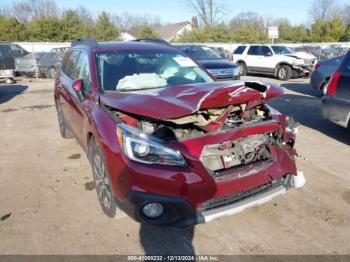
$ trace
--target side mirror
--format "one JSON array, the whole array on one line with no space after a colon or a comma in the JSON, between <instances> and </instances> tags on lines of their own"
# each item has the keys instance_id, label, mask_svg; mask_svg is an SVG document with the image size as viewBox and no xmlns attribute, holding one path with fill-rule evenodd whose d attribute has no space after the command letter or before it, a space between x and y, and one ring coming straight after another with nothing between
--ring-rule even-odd
<instances>
[{"instance_id":1,"label":"side mirror","mask_svg":"<svg viewBox=\"0 0 350 262\"><path fill-rule=\"evenodd\" d=\"M265 55L265 56L270 57L274 55L270 52Z\"/></svg>"},{"instance_id":2,"label":"side mirror","mask_svg":"<svg viewBox=\"0 0 350 262\"><path fill-rule=\"evenodd\" d=\"M77 79L79 80L75 80L72 85L74 90L78 93L80 93L82 90L83 84L83 80L81 79Z\"/></svg>"}]
</instances>

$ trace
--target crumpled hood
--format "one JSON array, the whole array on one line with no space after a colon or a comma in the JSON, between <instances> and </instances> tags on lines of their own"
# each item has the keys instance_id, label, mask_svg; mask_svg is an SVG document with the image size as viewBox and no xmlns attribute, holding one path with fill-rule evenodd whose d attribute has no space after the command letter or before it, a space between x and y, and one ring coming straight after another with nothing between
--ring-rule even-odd
<instances>
[{"instance_id":1,"label":"crumpled hood","mask_svg":"<svg viewBox=\"0 0 350 262\"><path fill-rule=\"evenodd\" d=\"M100 95L100 102L107 106L123 112L147 117L160 120L180 118L194 113L202 109L223 108L230 105L246 103L251 101L264 102L273 97L283 95L283 91L280 87L275 87L256 82L249 82L234 81L230 82L221 82L200 84L180 86L158 89L127 92L107 92Z\"/></svg>"}]
</instances>

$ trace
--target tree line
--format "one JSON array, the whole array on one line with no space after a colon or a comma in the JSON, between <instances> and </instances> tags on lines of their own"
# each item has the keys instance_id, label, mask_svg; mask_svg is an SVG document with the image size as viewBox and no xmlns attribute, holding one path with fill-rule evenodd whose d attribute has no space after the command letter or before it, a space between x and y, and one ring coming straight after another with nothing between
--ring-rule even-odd
<instances>
[{"instance_id":1,"label":"tree line","mask_svg":"<svg viewBox=\"0 0 350 262\"><path fill-rule=\"evenodd\" d=\"M269 41L267 29L270 26L278 26L280 35L277 41L282 42L335 42L350 41L350 5L340 6L334 0L314 0L309 11L309 23L294 25L288 19L263 17L255 12L243 12L228 20L226 10L228 10L225 0L184 0L185 4L193 11L193 15L199 18L194 30L186 32L176 41L181 42L243 42L248 43ZM135 36L141 38L154 38L159 37L153 30L161 24L159 17L141 16L126 13L116 14L103 11L95 17L85 6L74 9L61 9L54 0L23 0L14 2L7 6L3 6L0 10L0 40L5 41L68 41L82 37L92 37L100 41L119 40L122 31L132 31Z\"/></svg>"}]
</instances>

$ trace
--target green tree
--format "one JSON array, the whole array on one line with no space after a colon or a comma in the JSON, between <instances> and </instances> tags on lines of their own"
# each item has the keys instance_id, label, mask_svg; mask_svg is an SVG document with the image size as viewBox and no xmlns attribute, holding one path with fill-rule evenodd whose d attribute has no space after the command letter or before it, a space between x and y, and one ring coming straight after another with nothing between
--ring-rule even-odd
<instances>
[{"instance_id":1,"label":"green tree","mask_svg":"<svg viewBox=\"0 0 350 262\"><path fill-rule=\"evenodd\" d=\"M118 40L119 38L119 31L117 27L112 23L110 17L107 13L103 11L98 17L97 22L96 20L95 35L96 40L101 41L105 41Z\"/></svg>"},{"instance_id":2,"label":"green tree","mask_svg":"<svg viewBox=\"0 0 350 262\"><path fill-rule=\"evenodd\" d=\"M68 41L79 38L85 36L86 36L86 30L85 26L80 19L76 11L72 10L67 10L63 15L62 19L61 20L61 27L62 29L60 37L62 41Z\"/></svg>"},{"instance_id":3,"label":"green tree","mask_svg":"<svg viewBox=\"0 0 350 262\"><path fill-rule=\"evenodd\" d=\"M25 24L19 23L17 19L13 17L10 17L0 16L0 41L24 41L27 39L28 35Z\"/></svg>"},{"instance_id":4,"label":"green tree","mask_svg":"<svg viewBox=\"0 0 350 262\"><path fill-rule=\"evenodd\" d=\"M343 20L338 16L334 16L332 19L328 20L320 19L316 20L312 26L311 32L312 38L313 41L320 42L333 42L340 41L346 32L346 28Z\"/></svg>"},{"instance_id":5,"label":"green tree","mask_svg":"<svg viewBox=\"0 0 350 262\"><path fill-rule=\"evenodd\" d=\"M141 38L150 39L159 38L159 35L155 33L151 27L145 24L146 25L143 25L140 29L140 33L139 31L138 37Z\"/></svg>"},{"instance_id":6,"label":"green tree","mask_svg":"<svg viewBox=\"0 0 350 262\"><path fill-rule=\"evenodd\" d=\"M49 18L44 18L36 19L30 22L28 25L29 40L36 41L61 41L61 36L62 26L61 22L58 18L52 17L47 17Z\"/></svg>"}]
</instances>

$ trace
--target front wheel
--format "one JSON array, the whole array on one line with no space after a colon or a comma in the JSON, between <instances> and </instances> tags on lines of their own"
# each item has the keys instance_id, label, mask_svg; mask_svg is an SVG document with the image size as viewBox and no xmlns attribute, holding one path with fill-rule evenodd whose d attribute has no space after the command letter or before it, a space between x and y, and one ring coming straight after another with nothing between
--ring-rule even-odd
<instances>
[{"instance_id":1,"label":"front wheel","mask_svg":"<svg viewBox=\"0 0 350 262\"><path fill-rule=\"evenodd\" d=\"M111 184L105 165L103 156L101 152L100 147L97 141L92 140L91 150L91 160L93 176L95 183L97 195L102 209L105 214L109 217L114 218L116 217L117 206L114 197L114 195Z\"/></svg>"},{"instance_id":2,"label":"front wheel","mask_svg":"<svg viewBox=\"0 0 350 262\"><path fill-rule=\"evenodd\" d=\"M287 81L292 77L293 73L293 71L291 67L287 65L282 65L284 66L280 66L277 71L277 78L282 81Z\"/></svg>"}]
</instances>

